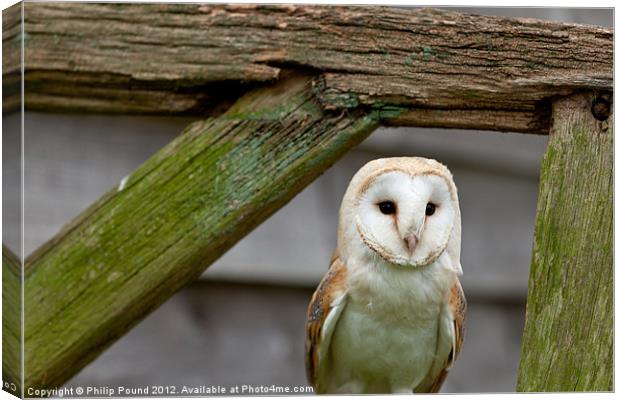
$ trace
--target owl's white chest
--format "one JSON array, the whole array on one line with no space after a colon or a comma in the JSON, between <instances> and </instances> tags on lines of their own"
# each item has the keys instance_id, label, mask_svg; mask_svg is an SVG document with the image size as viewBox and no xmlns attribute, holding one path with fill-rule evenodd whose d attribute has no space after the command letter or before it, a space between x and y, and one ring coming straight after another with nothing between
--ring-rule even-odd
<instances>
[{"instance_id":1,"label":"owl's white chest","mask_svg":"<svg viewBox=\"0 0 620 400\"><path fill-rule=\"evenodd\" d=\"M410 392L429 374L436 353L440 315L446 303L449 289L455 278L455 272L438 261L420 269L389 266L381 262L364 264L353 262L349 265L362 265L362 267L348 269L348 296L346 305L335 329L331 349L331 391L344 393L363 392L369 393Z\"/></svg>"}]
</instances>

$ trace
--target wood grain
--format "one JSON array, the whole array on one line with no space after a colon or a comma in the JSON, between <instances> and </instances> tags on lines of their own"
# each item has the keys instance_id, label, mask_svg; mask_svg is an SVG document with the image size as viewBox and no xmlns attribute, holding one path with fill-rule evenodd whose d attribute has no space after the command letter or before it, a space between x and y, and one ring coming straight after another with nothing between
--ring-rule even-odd
<instances>
[{"instance_id":1,"label":"wood grain","mask_svg":"<svg viewBox=\"0 0 620 400\"><path fill-rule=\"evenodd\" d=\"M324 114L311 95L311 76L282 77L277 85L248 93L222 116L192 123L184 133L156 154L29 257L25 260L25 388L49 388L62 384L151 311L200 274L213 262L245 235L287 202L354 145L363 140L379 123L380 112Z\"/></svg>"},{"instance_id":2,"label":"wood grain","mask_svg":"<svg viewBox=\"0 0 620 400\"><path fill-rule=\"evenodd\" d=\"M339 109L388 104L423 109L457 110L464 115L468 110L509 112L516 117L515 130L541 130L540 122L549 119L539 113L539 103L548 98L586 89L612 90L613 30L605 28L534 20L470 15L435 9L394 9L381 7L220 5L171 4L25 3L24 38L13 29L3 32L3 41L10 43L24 41L26 61L26 107L31 109L134 113L200 114L207 112L223 95L247 90L247 85L272 82L278 78L283 66L315 70L325 74L314 92L326 109ZM471 118L461 123L459 118L452 118L451 127L476 127ZM498 121L497 130L512 130L511 118ZM4 79L15 79L15 70L5 66ZM491 117L484 124L486 129L496 129ZM400 122L415 123L418 119L406 119ZM441 123L441 119L433 119L433 126ZM9 46L9 51L17 51L18 46Z\"/></svg>"},{"instance_id":3,"label":"wood grain","mask_svg":"<svg viewBox=\"0 0 620 400\"><path fill-rule=\"evenodd\" d=\"M603 121L596 120L591 111L595 95L581 94L553 102L553 124L548 147L542 163L535 238L529 284L526 319L517 390L538 392L583 391L613 391L613 168L613 114Z\"/></svg>"},{"instance_id":4,"label":"wood grain","mask_svg":"<svg viewBox=\"0 0 620 400\"><path fill-rule=\"evenodd\" d=\"M21 32L23 27L22 20L22 12L23 4L21 2L2 10L2 70L3 74L2 85L2 90L3 112L7 112L20 110L22 102L21 91L21 79L22 57L21 46L23 42Z\"/></svg>"},{"instance_id":5,"label":"wood grain","mask_svg":"<svg viewBox=\"0 0 620 400\"><path fill-rule=\"evenodd\" d=\"M537 110L527 111L501 110L447 110L439 109L407 108L395 118L385 120L385 124L392 126L410 126L440 128L469 129L540 134L547 134L549 130L550 116L546 103L541 101Z\"/></svg>"}]
</instances>

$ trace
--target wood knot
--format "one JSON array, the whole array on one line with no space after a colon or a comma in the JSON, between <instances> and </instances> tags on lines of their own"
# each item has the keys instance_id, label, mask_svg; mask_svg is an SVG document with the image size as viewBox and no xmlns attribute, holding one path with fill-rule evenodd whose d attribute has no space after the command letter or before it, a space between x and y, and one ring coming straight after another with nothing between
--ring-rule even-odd
<instances>
[{"instance_id":1,"label":"wood knot","mask_svg":"<svg viewBox=\"0 0 620 400\"><path fill-rule=\"evenodd\" d=\"M592 102L591 109L592 114L597 120L602 121L607 120L610 114L612 98L610 93L605 93L603 94L599 94L595 96Z\"/></svg>"}]
</instances>

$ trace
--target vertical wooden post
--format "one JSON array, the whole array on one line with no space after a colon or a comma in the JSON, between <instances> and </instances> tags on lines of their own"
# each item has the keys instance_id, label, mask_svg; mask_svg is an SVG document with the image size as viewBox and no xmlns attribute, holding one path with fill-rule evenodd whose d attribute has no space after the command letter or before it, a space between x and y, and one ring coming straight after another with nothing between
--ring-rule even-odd
<instances>
[{"instance_id":1,"label":"vertical wooden post","mask_svg":"<svg viewBox=\"0 0 620 400\"><path fill-rule=\"evenodd\" d=\"M590 94L575 95L555 101L553 105L553 119L548 148L542 162L533 255L530 273L525 326L517 387L517 391L612 391L613 371L613 118L611 112L611 95Z\"/></svg>"},{"instance_id":2,"label":"vertical wooden post","mask_svg":"<svg viewBox=\"0 0 620 400\"><path fill-rule=\"evenodd\" d=\"M4 390L16 396L21 396L21 345L22 341L21 320L21 263L16 255L13 254L4 244L2 247L2 353L2 370L3 390Z\"/></svg>"}]
</instances>

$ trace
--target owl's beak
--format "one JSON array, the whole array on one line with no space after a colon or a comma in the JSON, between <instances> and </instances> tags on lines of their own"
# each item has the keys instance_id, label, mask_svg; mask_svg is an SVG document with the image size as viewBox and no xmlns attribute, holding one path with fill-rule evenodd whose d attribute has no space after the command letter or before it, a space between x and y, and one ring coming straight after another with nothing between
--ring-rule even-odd
<instances>
[{"instance_id":1,"label":"owl's beak","mask_svg":"<svg viewBox=\"0 0 620 400\"><path fill-rule=\"evenodd\" d=\"M407 235L404 239L406 245L410 253L413 253L415 249L418 242L418 237L414 234L409 234L411 235Z\"/></svg>"}]
</instances>

